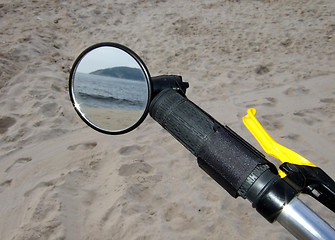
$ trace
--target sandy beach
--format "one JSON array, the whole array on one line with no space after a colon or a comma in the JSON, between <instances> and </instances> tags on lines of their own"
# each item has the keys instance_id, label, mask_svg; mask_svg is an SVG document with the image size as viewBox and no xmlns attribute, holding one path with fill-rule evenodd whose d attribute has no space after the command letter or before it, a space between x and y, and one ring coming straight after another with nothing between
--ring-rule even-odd
<instances>
[{"instance_id":1,"label":"sandy beach","mask_svg":"<svg viewBox=\"0 0 335 240\"><path fill-rule=\"evenodd\" d=\"M72 64L80 53L89 46L99 42L115 42L125 45L137 53L146 64L152 76L167 74L181 75L190 85L186 96L222 123L227 125L258 149L265 153L241 121L250 107L257 108L257 117L275 140L300 154L335 178L335 0L275 1L268 0L204 1L148 0L43 1L2 0L0 6L0 239L18 240L37 239L122 239L133 240L156 239L190 239L194 240L213 239L295 239L277 223L270 224L252 208L250 202L241 198L234 199L198 167L195 157L164 130L149 116L137 129L124 135L116 136L105 135L90 128L78 117L71 104L68 91L68 80ZM333 213L310 197L300 196L303 200L334 227L335 221ZM278 166L280 161L265 155Z\"/></svg>"},{"instance_id":2,"label":"sandy beach","mask_svg":"<svg viewBox=\"0 0 335 240\"><path fill-rule=\"evenodd\" d=\"M81 113L85 115L83 116L88 120L94 125L102 129L113 132L114 131L118 132L119 131L124 130L135 124L139 121L142 116L144 111L132 110L111 109L107 108L99 108L89 107L82 105L80 108Z\"/></svg>"}]
</instances>

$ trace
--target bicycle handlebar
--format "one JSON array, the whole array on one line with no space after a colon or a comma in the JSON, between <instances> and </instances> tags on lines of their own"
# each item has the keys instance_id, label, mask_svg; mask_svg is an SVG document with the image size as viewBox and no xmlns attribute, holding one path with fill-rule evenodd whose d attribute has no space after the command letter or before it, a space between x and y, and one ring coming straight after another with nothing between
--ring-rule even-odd
<instances>
[{"instance_id":1,"label":"bicycle handlebar","mask_svg":"<svg viewBox=\"0 0 335 240\"><path fill-rule=\"evenodd\" d=\"M196 156L199 166L224 188L232 196L236 198L239 196L246 198L252 202L252 206L264 217L270 222L277 220L296 237L306 239L315 239L315 236L322 236L324 240L328 236L334 236L335 230L325 222L316 214L296 198L297 191L278 175L276 167L270 162L263 155L227 126L223 126L212 117L184 96L183 93L170 89L165 89L158 93L151 102L150 109L150 116L155 120L174 137L188 149L192 154ZM309 225L305 225L300 218L305 210L308 224ZM321 223L321 228L318 230L318 223Z\"/></svg>"},{"instance_id":2,"label":"bicycle handlebar","mask_svg":"<svg viewBox=\"0 0 335 240\"><path fill-rule=\"evenodd\" d=\"M199 166L207 172L211 176L235 198L239 196L239 191L245 181L252 171L259 165L266 165L276 172L275 167L259 152L230 129L226 126L222 125L192 102L188 99L180 94L176 91L168 89L160 92L153 100L150 107L150 115L164 128L188 149L194 155L198 158Z\"/></svg>"}]
</instances>

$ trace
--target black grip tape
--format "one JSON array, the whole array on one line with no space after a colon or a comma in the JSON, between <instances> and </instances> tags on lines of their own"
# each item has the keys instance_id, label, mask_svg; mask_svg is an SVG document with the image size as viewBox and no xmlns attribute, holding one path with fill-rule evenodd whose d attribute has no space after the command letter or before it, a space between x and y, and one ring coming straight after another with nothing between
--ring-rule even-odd
<instances>
[{"instance_id":1,"label":"black grip tape","mask_svg":"<svg viewBox=\"0 0 335 240\"><path fill-rule=\"evenodd\" d=\"M193 154L197 157L199 166L205 171L234 197L239 196L238 191L241 186L257 165L264 164L269 164L262 154L255 149L238 135L227 127L222 125L192 102L181 94L171 89L167 89L159 93L153 100L150 106L150 115L165 129L188 149Z\"/></svg>"},{"instance_id":2,"label":"black grip tape","mask_svg":"<svg viewBox=\"0 0 335 240\"><path fill-rule=\"evenodd\" d=\"M253 149L248 146L249 144L239 137L237 138L235 134L232 134L232 130L228 129L225 127L219 127L215 133L211 136L201 150L197 158L199 166L224 188L228 191L230 195L236 198L239 196L238 191L247 178L259 164L267 164L269 163L258 151Z\"/></svg>"},{"instance_id":3,"label":"black grip tape","mask_svg":"<svg viewBox=\"0 0 335 240\"><path fill-rule=\"evenodd\" d=\"M155 120L165 129L188 149L193 155L197 156L202 146L207 140L210 135L214 133L213 124L214 126L214 120L192 102L174 90L168 89L160 92L153 100L150 106L150 114L154 120Z\"/></svg>"}]
</instances>

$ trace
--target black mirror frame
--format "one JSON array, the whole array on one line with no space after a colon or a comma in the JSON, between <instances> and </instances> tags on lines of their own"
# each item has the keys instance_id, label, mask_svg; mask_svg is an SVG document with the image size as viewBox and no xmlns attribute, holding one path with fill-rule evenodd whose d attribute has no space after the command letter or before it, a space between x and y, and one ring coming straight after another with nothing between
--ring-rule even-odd
<instances>
[{"instance_id":1,"label":"black mirror frame","mask_svg":"<svg viewBox=\"0 0 335 240\"><path fill-rule=\"evenodd\" d=\"M120 44L111 42L104 42L96 44L91 46L86 49L78 56L73 65L70 72L69 83L69 92L71 101L74 108L77 113L82 120L89 126L95 130L105 134L116 135L124 134L133 130L139 126L144 120L148 114L153 90L152 85L152 81L148 70L146 66L139 56L134 52L130 49ZM129 127L118 131L111 131L98 127L88 120L76 106L74 96L73 85L74 75L76 72L78 66L84 56L89 52L100 47L114 47L122 50L129 54L138 63L142 70L145 76L147 82L148 88L148 100L144 111L140 119L136 123Z\"/></svg>"}]
</instances>

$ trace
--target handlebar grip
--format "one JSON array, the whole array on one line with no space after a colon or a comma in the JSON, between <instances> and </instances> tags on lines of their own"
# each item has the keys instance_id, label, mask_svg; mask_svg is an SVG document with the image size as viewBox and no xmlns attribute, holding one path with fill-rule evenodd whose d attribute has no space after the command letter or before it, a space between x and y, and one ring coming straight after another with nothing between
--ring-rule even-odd
<instances>
[{"instance_id":1,"label":"handlebar grip","mask_svg":"<svg viewBox=\"0 0 335 240\"><path fill-rule=\"evenodd\" d=\"M234 197L242 196L241 192L247 192L255 180L252 175L256 167L260 165L267 165L264 171L270 168L276 172L276 169L263 155L238 135L226 126L223 126L208 114L184 96L176 91L167 89L160 92L152 101L150 107L150 116L155 120L174 137L188 149L192 154L196 156L200 167L205 171Z\"/></svg>"},{"instance_id":2,"label":"handlebar grip","mask_svg":"<svg viewBox=\"0 0 335 240\"><path fill-rule=\"evenodd\" d=\"M197 156L202 146L213 133L215 132L213 128L213 121L209 116L193 103L176 91L170 89L161 91L153 100L150 106L150 114L154 120L155 120L165 129L187 148L193 155Z\"/></svg>"}]
</instances>

